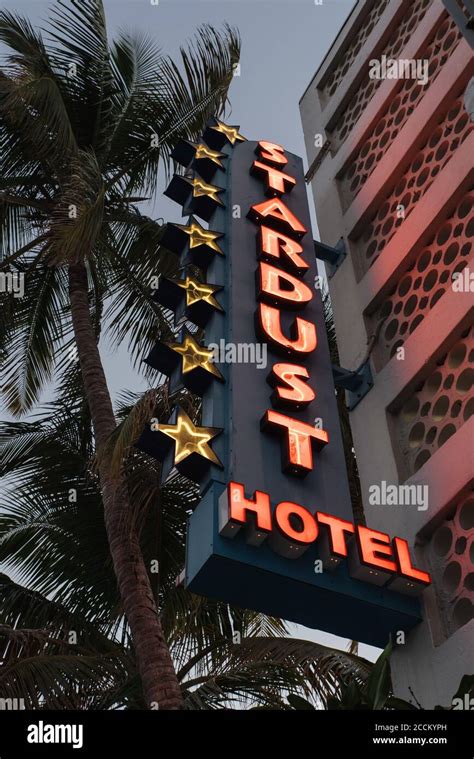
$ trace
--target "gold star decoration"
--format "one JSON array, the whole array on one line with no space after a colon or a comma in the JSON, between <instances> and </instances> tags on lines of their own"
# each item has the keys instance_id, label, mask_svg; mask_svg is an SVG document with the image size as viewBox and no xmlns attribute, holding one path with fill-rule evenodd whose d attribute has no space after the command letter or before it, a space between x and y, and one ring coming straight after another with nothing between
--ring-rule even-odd
<instances>
[{"instance_id":1,"label":"gold star decoration","mask_svg":"<svg viewBox=\"0 0 474 759\"><path fill-rule=\"evenodd\" d=\"M210 349L198 344L190 334L186 334L182 343L168 343L168 347L180 355L182 359L182 373L186 374L197 368L201 368L210 373L219 379L223 380L222 374L212 361L213 351Z\"/></svg>"},{"instance_id":2,"label":"gold star decoration","mask_svg":"<svg viewBox=\"0 0 474 759\"><path fill-rule=\"evenodd\" d=\"M216 119L217 125L210 127L220 133L224 134L228 141L233 145L238 141L246 141L245 137L238 132L238 127L228 125L224 123L218 119Z\"/></svg>"},{"instance_id":3,"label":"gold star decoration","mask_svg":"<svg viewBox=\"0 0 474 759\"><path fill-rule=\"evenodd\" d=\"M178 412L176 424L165 424L159 423L157 426L160 432L172 439L175 443L174 464L178 464L192 454L195 453L199 455L220 467L223 468L222 463L209 445L209 442L222 431L218 428L195 426L192 421L184 411L180 408Z\"/></svg>"},{"instance_id":4,"label":"gold star decoration","mask_svg":"<svg viewBox=\"0 0 474 759\"><path fill-rule=\"evenodd\" d=\"M184 280L176 280L177 285L186 291L186 305L191 306L195 303L202 300L218 310L222 311L223 310L221 306L214 296L214 293L222 289L222 287L201 282L190 276L188 274Z\"/></svg>"},{"instance_id":5,"label":"gold star decoration","mask_svg":"<svg viewBox=\"0 0 474 759\"><path fill-rule=\"evenodd\" d=\"M208 197L219 205L223 206L224 204L222 200L218 196L219 193L223 192L223 189L215 185L209 184L200 178L195 177L195 178L188 180L192 187L192 193L194 198L201 197Z\"/></svg>"},{"instance_id":6,"label":"gold star decoration","mask_svg":"<svg viewBox=\"0 0 474 759\"><path fill-rule=\"evenodd\" d=\"M190 225L182 225L176 224L176 226L189 236L190 250L200 246L206 246L224 257L224 252L216 241L219 238L223 237L223 233L216 232L211 230L207 230L196 221L194 219Z\"/></svg>"},{"instance_id":7,"label":"gold star decoration","mask_svg":"<svg viewBox=\"0 0 474 759\"><path fill-rule=\"evenodd\" d=\"M207 159L214 163L221 168L224 168L221 158L225 157L225 154L221 152L213 150L203 143L191 143L195 149L195 160Z\"/></svg>"}]
</instances>

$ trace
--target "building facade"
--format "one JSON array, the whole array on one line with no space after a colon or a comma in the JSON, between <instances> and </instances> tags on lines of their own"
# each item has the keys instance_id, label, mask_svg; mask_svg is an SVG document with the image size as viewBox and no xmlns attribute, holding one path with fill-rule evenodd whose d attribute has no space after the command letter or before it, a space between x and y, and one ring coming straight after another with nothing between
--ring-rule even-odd
<instances>
[{"instance_id":1,"label":"building facade","mask_svg":"<svg viewBox=\"0 0 474 759\"><path fill-rule=\"evenodd\" d=\"M472 0L361 0L356 5L300 101L309 169L306 177L312 188L321 241L332 247L344 242L345 253L327 271L342 367L354 370L369 363L373 384L350 413L367 521L376 529L408 537L419 562L432 573L433 584L423 597L424 620L396 649L391 662L396 695L413 700L412 693L425 708L449 703L463 674L474 672L474 258L472 246L474 231L474 124L471 118L474 61L471 46Z\"/></svg>"}]
</instances>

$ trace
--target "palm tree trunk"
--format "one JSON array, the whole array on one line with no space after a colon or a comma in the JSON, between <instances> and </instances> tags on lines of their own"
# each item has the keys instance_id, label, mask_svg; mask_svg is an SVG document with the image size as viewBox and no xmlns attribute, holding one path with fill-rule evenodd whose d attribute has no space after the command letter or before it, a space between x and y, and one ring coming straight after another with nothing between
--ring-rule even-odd
<instances>
[{"instance_id":1,"label":"palm tree trunk","mask_svg":"<svg viewBox=\"0 0 474 759\"><path fill-rule=\"evenodd\" d=\"M137 658L138 667L148 708L177 709L182 708L182 696L170 654L165 639L142 554L124 476L112 479L104 464L99 470L104 510L105 522L114 569L125 614L129 624ZM84 386L93 426L97 451L103 446L116 426L110 395L99 352L90 313L86 267L81 263L69 266L69 287L73 327Z\"/></svg>"}]
</instances>

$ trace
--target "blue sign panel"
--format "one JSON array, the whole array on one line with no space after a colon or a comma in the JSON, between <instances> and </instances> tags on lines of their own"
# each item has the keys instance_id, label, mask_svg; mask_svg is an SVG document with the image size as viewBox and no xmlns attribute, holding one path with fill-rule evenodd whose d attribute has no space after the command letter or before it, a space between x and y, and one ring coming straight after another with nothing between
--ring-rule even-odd
<instances>
[{"instance_id":1,"label":"blue sign panel","mask_svg":"<svg viewBox=\"0 0 474 759\"><path fill-rule=\"evenodd\" d=\"M202 497L188 525L185 583L191 591L382 647L392 632L408 630L420 620L419 593L431 582L428 574L414 567L405 540L354 524L328 346L301 159L268 141L246 142L236 128L214 121L208 126L200 143L180 143L174 157L186 167L184 175L175 175L166 193L182 205L187 224L167 226L164 244L180 255L180 278L161 281L156 298L186 323L177 341L158 342L147 362L170 378L171 390L184 387L202 398L199 423L177 405L167 423L145 430L138 445L164 462L164 476L174 467L200 484Z\"/></svg>"}]
</instances>

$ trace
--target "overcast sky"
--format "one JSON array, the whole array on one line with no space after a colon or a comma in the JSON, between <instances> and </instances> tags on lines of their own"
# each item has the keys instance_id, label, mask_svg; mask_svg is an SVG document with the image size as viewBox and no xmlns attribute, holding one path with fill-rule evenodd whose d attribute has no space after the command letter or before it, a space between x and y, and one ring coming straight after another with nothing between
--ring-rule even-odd
<instances>
[{"instance_id":1,"label":"overcast sky","mask_svg":"<svg viewBox=\"0 0 474 759\"><path fill-rule=\"evenodd\" d=\"M150 0L105 0L109 37L121 29L145 31L156 38L163 52L176 58L180 45L190 38L201 23L210 23L219 28L225 21L237 27L242 38L240 76L235 76L230 92L232 110L227 123L240 124L241 132L249 139L267 139L281 144L288 150L302 156L307 166L298 102L354 5L356 0L323 0L321 5L312 0L161 0L156 6ZM146 386L143 381L129 366L127 355L121 351L112 355L105 344L102 349L108 382L113 394L125 388L138 392ZM2 6L26 15L35 26L43 26L52 3L47 0L3 0ZM181 221L180 207L160 195L154 201L153 215L169 221ZM346 646L342 639L317 632L300 629L297 634L329 645ZM372 659L378 650L363 645L360 653ZM317 236L316 225L312 231Z\"/></svg>"}]
</instances>

